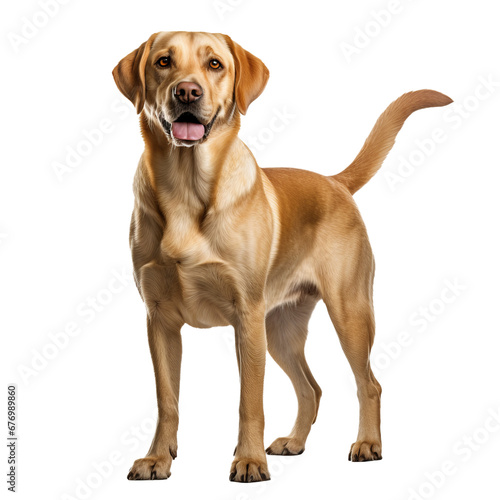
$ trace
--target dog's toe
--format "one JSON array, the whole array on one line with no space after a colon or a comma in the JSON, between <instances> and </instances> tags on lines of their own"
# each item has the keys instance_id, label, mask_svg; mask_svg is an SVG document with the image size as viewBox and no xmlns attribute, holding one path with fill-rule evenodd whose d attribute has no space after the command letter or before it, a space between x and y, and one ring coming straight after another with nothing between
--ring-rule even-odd
<instances>
[{"instance_id":1,"label":"dog's toe","mask_svg":"<svg viewBox=\"0 0 500 500\"><path fill-rule=\"evenodd\" d=\"M235 459L232 464L229 479L230 481L241 482L256 482L269 480L270 476L265 459L263 460L247 458L243 458L239 459Z\"/></svg>"},{"instance_id":2,"label":"dog's toe","mask_svg":"<svg viewBox=\"0 0 500 500\"><path fill-rule=\"evenodd\" d=\"M380 442L358 441L352 444L348 459L353 462L362 462L380 460L382 459L381 448Z\"/></svg>"},{"instance_id":3,"label":"dog's toe","mask_svg":"<svg viewBox=\"0 0 500 500\"><path fill-rule=\"evenodd\" d=\"M167 479L171 474L170 469L172 460L171 456L165 457L160 456L156 457L148 457L136 460L133 465L128 474L126 479L133 480L150 480Z\"/></svg>"},{"instance_id":4,"label":"dog's toe","mask_svg":"<svg viewBox=\"0 0 500 500\"><path fill-rule=\"evenodd\" d=\"M283 437L285 438L278 438L266 449L266 453L270 455L299 455L303 453L305 449L305 443L297 438Z\"/></svg>"}]
</instances>

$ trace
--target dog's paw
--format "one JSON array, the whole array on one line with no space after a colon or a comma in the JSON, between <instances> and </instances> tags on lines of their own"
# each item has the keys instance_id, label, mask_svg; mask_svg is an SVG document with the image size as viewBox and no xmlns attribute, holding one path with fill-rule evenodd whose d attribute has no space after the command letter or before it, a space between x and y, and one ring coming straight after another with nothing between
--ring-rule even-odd
<instances>
[{"instance_id":1,"label":"dog's paw","mask_svg":"<svg viewBox=\"0 0 500 500\"><path fill-rule=\"evenodd\" d=\"M171 474L170 469L172 461L172 456L157 456L155 457L148 457L136 460L135 461L128 474L127 479L132 480L156 480L169 478Z\"/></svg>"},{"instance_id":2,"label":"dog's paw","mask_svg":"<svg viewBox=\"0 0 500 500\"><path fill-rule=\"evenodd\" d=\"M361 462L378 460L382 460L381 446L380 442L358 441L352 444L348 459L353 462Z\"/></svg>"},{"instance_id":3,"label":"dog's paw","mask_svg":"<svg viewBox=\"0 0 500 500\"><path fill-rule=\"evenodd\" d=\"M250 458L236 458L232 464L229 479L230 481L239 482L256 482L270 480L270 475L267 466L266 459L262 460Z\"/></svg>"},{"instance_id":4,"label":"dog's paw","mask_svg":"<svg viewBox=\"0 0 500 500\"><path fill-rule=\"evenodd\" d=\"M299 455L303 453L305 449L305 443L295 438L284 437L276 439L266 450L266 453L270 455Z\"/></svg>"}]
</instances>

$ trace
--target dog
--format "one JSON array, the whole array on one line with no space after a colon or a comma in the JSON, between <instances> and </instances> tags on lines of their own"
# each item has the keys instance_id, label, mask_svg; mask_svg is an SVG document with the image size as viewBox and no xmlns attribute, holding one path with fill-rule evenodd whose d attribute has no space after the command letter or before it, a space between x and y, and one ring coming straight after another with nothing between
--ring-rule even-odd
<instances>
[{"instance_id":1,"label":"dog","mask_svg":"<svg viewBox=\"0 0 500 500\"><path fill-rule=\"evenodd\" d=\"M403 94L382 113L354 161L341 174L326 176L303 170L283 168L261 169L247 146L238 137L241 117L266 86L270 74L264 63L225 35L193 32L159 32L121 60L112 72L119 90L136 106L145 147L134 180L135 203L130 228L130 243L136 284L147 309L147 333L155 374L158 408L157 429L146 457L135 461L128 475L128 480L167 479L177 452L178 406L181 358L181 328L185 323L198 328L233 325L241 386L238 437L229 477L230 481L251 482L271 479L265 455L298 455L304 451L306 440L318 413L321 391L309 368L304 355L308 321L317 302L323 300L355 377L360 408L359 432L347 458L355 463L382 459L380 424L381 387L371 371L369 358L375 332L372 298L374 261L366 230L352 195L372 178L393 146L397 134L410 114L422 108L448 105L453 100L437 91L423 90ZM290 378L298 399L298 414L290 435L278 438L265 450L263 440L264 425L263 390L266 349Z\"/></svg>"}]
</instances>

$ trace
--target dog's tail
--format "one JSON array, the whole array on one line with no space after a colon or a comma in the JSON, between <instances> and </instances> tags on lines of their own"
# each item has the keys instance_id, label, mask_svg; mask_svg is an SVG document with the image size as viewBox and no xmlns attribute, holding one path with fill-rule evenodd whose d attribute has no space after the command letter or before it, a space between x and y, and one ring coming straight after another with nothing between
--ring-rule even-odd
<instances>
[{"instance_id":1,"label":"dog's tail","mask_svg":"<svg viewBox=\"0 0 500 500\"><path fill-rule=\"evenodd\" d=\"M404 94L388 106L378 119L360 151L354 160L345 170L333 176L333 178L345 185L352 195L371 179L381 166L387 155L394 145L396 136L406 120L413 112L424 108L448 105L454 101L447 96L434 90L420 90Z\"/></svg>"}]
</instances>

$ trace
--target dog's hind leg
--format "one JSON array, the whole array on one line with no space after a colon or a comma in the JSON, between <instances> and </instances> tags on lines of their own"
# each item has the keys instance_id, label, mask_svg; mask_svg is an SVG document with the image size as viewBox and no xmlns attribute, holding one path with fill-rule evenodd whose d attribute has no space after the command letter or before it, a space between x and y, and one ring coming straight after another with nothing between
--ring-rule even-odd
<instances>
[{"instance_id":1,"label":"dog's hind leg","mask_svg":"<svg viewBox=\"0 0 500 500\"><path fill-rule=\"evenodd\" d=\"M273 358L289 377L294 387L298 401L298 412L294 427L288 436L276 439L266 450L269 455L294 455L301 454L305 448L305 442L317 415L321 394L321 390L314 378L305 359L304 348L307 336L307 326L312 312L318 300L318 296L307 296L297 304L280 306L270 312L266 319L266 327L268 350Z\"/></svg>"},{"instance_id":2,"label":"dog's hind leg","mask_svg":"<svg viewBox=\"0 0 500 500\"><path fill-rule=\"evenodd\" d=\"M374 262L368 239L363 230L354 244L350 246L349 252L343 252L344 259L336 255L334 260L325 259L322 265L320 283L322 296L340 340L341 345L353 372L357 386L357 393L360 407L359 428L356 442L352 444L348 459L354 462L376 460L381 459L380 407L381 387L372 372L369 358L375 335L375 326L372 299L372 291L374 271ZM328 263L333 261L335 265Z\"/></svg>"}]
</instances>

